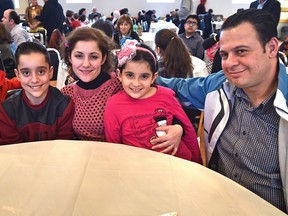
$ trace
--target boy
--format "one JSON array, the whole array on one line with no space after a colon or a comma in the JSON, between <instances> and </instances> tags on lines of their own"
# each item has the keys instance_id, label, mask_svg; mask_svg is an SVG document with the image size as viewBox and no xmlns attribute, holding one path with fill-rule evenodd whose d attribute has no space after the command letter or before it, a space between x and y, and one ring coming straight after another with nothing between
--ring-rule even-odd
<instances>
[{"instance_id":1,"label":"boy","mask_svg":"<svg viewBox=\"0 0 288 216\"><path fill-rule=\"evenodd\" d=\"M50 80L53 74L53 68L51 64L48 52L44 46L31 42L24 42L18 46L15 56L16 64L15 74L21 83L23 90L9 98L0 105L0 144L7 144L34 141L57 139L72 139L74 136L72 125L72 120L74 113L74 105L72 101L69 97L64 95L56 88L50 86Z\"/></svg>"}]
</instances>

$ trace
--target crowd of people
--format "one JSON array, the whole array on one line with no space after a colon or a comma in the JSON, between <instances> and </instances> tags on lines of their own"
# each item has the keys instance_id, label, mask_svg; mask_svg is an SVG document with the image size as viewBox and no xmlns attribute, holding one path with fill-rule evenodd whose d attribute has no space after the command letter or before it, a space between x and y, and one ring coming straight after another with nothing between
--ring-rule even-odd
<instances>
[{"instance_id":1,"label":"crowd of people","mask_svg":"<svg viewBox=\"0 0 288 216\"><path fill-rule=\"evenodd\" d=\"M144 22L157 22L158 18L155 11L139 11L138 18L133 21L127 8L111 12L111 19L107 19L93 7L90 14L83 7L76 13L68 9L64 17L63 7L55 0L46 0L43 7L38 4L37 0L31 0L31 4L26 10L26 24L32 33L44 31L47 36L47 44L42 44L34 40L20 24L20 18L13 6L4 10L0 31L0 49L5 68L0 68L0 144L8 144L57 139L70 139L100 141L125 144L168 154L201 164L205 160L207 167L229 178L250 190L287 214L288 174L287 170L288 156L287 134L288 126L288 77L286 69L278 57L279 43L277 36L277 13L279 4L272 5L269 0L256 6L253 2L249 9L239 11L227 18L217 34L209 33L205 39L199 34L200 22L199 16L192 13L193 1L182 0L180 8L172 12L170 18L172 22L178 23L179 32L169 29L161 29L155 33L155 50L143 42L134 26ZM54 70L46 47L54 47L60 51L62 59L67 67L67 83L59 89L49 84ZM201 155L194 123L190 118L187 110L204 111L204 136L206 159ZM197 9L198 14L209 14L205 6L206 1L201 1ZM21 89L7 99L6 94L9 89ZM57 43L53 40L57 32ZM269 2L269 10L264 10Z\"/></svg>"}]
</instances>

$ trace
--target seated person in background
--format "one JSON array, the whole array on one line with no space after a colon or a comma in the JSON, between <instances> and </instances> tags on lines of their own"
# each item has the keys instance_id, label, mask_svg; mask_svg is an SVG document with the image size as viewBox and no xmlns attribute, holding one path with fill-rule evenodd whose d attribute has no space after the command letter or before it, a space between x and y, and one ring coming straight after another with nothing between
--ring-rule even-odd
<instances>
[{"instance_id":1,"label":"seated person in background","mask_svg":"<svg viewBox=\"0 0 288 216\"><path fill-rule=\"evenodd\" d=\"M286 36L284 41L280 44L279 49L279 51L284 53L286 56L287 58L288 56L288 36Z\"/></svg>"},{"instance_id":2,"label":"seated person in background","mask_svg":"<svg viewBox=\"0 0 288 216\"><path fill-rule=\"evenodd\" d=\"M203 45L204 50L205 48L205 55L204 59L207 64L207 68L209 73L215 73L221 70L222 70L221 59L222 61L220 54L219 45L218 40L219 42L220 33L219 33L211 35L209 38L208 38L204 40Z\"/></svg>"},{"instance_id":3,"label":"seated person in background","mask_svg":"<svg viewBox=\"0 0 288 216\"><path fill-rule=\"evenodd\" d=\"M191 56L186 46L183 42L178 36L175 32L169 29L161 29L156 33L155 38L156 51L159 57L158 64L158 71L159 75L168 78L175 77L179 77L186 78L190 77L207 76L208 74L206 66L206 63L197 57Z\"/></svg>"},{"instance_id":4,"label":"seated person in background","mask_svg":"<svg viewBox=\"0 0 288 216\"><path fill-rule=\"evenodd\" d=\"M11 79L12 80L6 78L6 73L2 70L0 70L0 103L1 103L6 99L7 93L8 90L19 89L21 88L21 84L18 79L18 78L15 77Z\"/></svg>"},{"instance_id":5,"label":"seated person in background","mask_svg":"<svg viewBox=\"0 0 288 216\"><path fill-rule=\"evenodd\" d=\"M30 6L27 7L25 13L25 19L30 29L31 34L32 33L36 32L40 29L41 30L43 30L43 27L41 26L41 22L34 18L37 16L41 16L40 15L42 11L43 7L39 5L38 4L37 0L30 0Z\"/></svg>"},{"instance_id":6,"label":"seated person in background","mask_svg":"<svg viewBox=\"0 0 288 216\"><path fill-rule=\"evenodd\" d=\"M26 30L19 25L20 21L20 18L16 11L12 10L13 9L9 9L4 12L4 14L2 20L3 23L8 32L10 32L12 38L14 43L15 43L16 47L20 45L21 43L29 41L32 41L32 38ZM12 50L13 54L15 51L16 50Z\"/></svg>"},{"instance_id":7,"label":"seated person in background","mask_svg":"<svg viewBox=\"0 0 288 216\"><path fill-rule=\"evenodd\" d=\"M85 21L82 21L86 24L85 25L89 24L89 21L87 16L87 12L86 8L82 8L78 11L79 17L79 21L80 19L80 17L83 15L85 15Z\"/></svg>"},{"instance_id":8,"label":"seated person in background","mask_svg":"<svg viewBox=\"0 0 288 216\"><path fill-rule=\"evenodd\" d=\"M134 30L133 32L133 24L132 19L129 15L125 14L123 15L121 15L117 22L117 27L118 31L114 34L114 40L118 47L119 48L124 44L126 39L134 39L138 41L140 41L140 39L138 35Z\"/></svg>"},{"instance_id":9,"label":"seated person in background","mask_svg":"<svg viewBox=\"0 0 288 216\"><path fill-rule=\"evenodd\" d=\"M65 35L72 31L73 29L71 25L71 24L73 20L74 11L70 10L67 10L65 16L66 14L66 18L65 21L63 25L64 29L63 27L63 31Z\"/></svg>"},{"instance_id":10,"label":"seated person in background","mask_svg":"<svg viewBox=\"0 0 288 216\"><path fill-rule=\"evenodd\" d=\"M92 11L89 15L88 18L91 23L91 21L94 22L95 16L98 16L96 17L101 18L101 13L99 13L97 12L97 8L96 7L92 7Z\"/></svg>"},{"instance_id":11,"label":"seated person in background","mask_svg":"<svg viewBox=\"0 0 288 216\"><path fill-rule=\"evenodd\" d=\"M127 40L124 46L118 55L118 68L117 73L124 90L109 98L107 102L104 117L104 124L106 141L116 143L120 143L148 149L153 149L153 143L150 141L155 137L165 135L165 130L156 132L156 128L161 125L170 125L180 123L186 133L182 136L180 144L175 143L164 149L158 149L157 151L163 152L165 149L167 153L184 159L193 161L201 164L202 162L196 134L192 126L172 91L166 88L161 87L153 84L157 77L157 64L156 55L151 48L143 44L139 44L136 40Z\"/></svg>"},{"instance_id":12,"label":"seated person in background","mask_svg":"<svg viewBox=\"0 0 288 216\"><path fill-rule=\"evenodd\" d=\"M156 50L160 58L158 61L158 72L159 76L168 78L175 77L181 78L198 77L204 77L208 75L206 63L197 57L191 56L187 48L181 39L177 35L174 31L167 29L162 29L157 32L155 36L155 40ZM199 118L201 111L194 109L190 109L184 108L184 110L196 131L198 128Z\"/></svg>"},{"instance_id":13,"label":"seated person in background","mask_svg":"<svg viewBox=\"0 0 288 216\"><path fill-rule=\"evenodd\" d=\"M50 86L50 80L53 74L53 68L50 61L49 55L45 47L39 44L31 42L24 42L18 46L15 57L16 59L16 67L15 72L17 77L20 81L23 88L20 92L15 94L2 103L0 107L0 144L8 144L34 141L58 139L70 139L74 138L74 132L72 126L72 121L74 113L74 105L70 97L63 95L57 88Z\"/></svg>"},{"instance_id":14,"label":"seated person in background","mask_svg":"<svg viewBox=\"0 0 288 216\"><path fill-rule=\"evenodd\" d=\"M53 48L59 51L60 51L60 47L64 37L59 30L60 29L55 29L52 33L48 46L49 48Z\"/></svg>"},{"instance_id":15,"label":"seated person in background","mask_svg":"<svg viewBox=\"0 0 288 216\"><path fill-rule=\"evenodd\" d=\"M111 15L113 17L112 22L113 25L116 31L117 28L117 22L120 17L120 13L119 10L116 10L112 12Z\"/></svg>"},{"instance_id":16,"label":"seated person in background","mask_svg":"<svg viewBox=\"0 0 288 216\"><path fill-rule=\"evenodd\" d=\"M78 13L74 13L73 16L73 20L70 25L71 25L71 26L73 30L80 26L81 26L81 22L79 20L79 14Z\"/></svg>"},{"instance_id":17,"label":"seated person in background","mask_svg":"<svg viewBox=\"0 0 288 216\"><path fill-rule=\"evenodd\" d=\"M186 45L191 55L197 57L201 59L203 59L204 55L204 50L203 45L202 45L204 40L196 31L199 27L199 23L200 23L199 19L197 15L189 15L188 17L187 15L186 21L184 25L185 32L181 34L179 34L179 36L183 41Z\"/></svg>"},{"instance_id":18,"label":"seated person in background","mask_svg":"<svg viewBox=\"0 0 288 216\"><path fill-rule=\"evenodd\" d=\"M0 54L3 61L3 65L6 73L6 77L9 79L15 77L14 69L15 67L15 63L14 56L12 52L11 47L12 39L10 34L6 29L3 23L0 23L0 50L1 54Z\"/></svg>"},{"instance_id":19,"label":"seated person in background","mask_svg":"<svg viewBox=\"0 0 288 216\"><path fill-rule=\"evenodd\" d=\"M81 25L82 26L86 26L87 24L86 20L86 16L87 15L83 14L79 16L79 21Z\"/></svg>"}]
</instances>

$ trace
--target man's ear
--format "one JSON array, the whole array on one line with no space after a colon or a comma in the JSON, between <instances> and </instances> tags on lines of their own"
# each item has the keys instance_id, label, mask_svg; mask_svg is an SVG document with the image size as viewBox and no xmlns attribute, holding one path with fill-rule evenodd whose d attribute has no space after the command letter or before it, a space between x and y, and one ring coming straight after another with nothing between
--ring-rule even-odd
<instances>
[{"instance_id":1,"label":"man's ear","mask_svg":"<svg viewBox=\"0 0 288 216\"><path fill-rule=\"evenodd\" d=\"M268 50L271 58L272 56L272 58L278 55L278 44L279 46L278 41L279 40L275 37L273 37L273 39L272 37L268 43Z\"/></svg>"}]
</instances>

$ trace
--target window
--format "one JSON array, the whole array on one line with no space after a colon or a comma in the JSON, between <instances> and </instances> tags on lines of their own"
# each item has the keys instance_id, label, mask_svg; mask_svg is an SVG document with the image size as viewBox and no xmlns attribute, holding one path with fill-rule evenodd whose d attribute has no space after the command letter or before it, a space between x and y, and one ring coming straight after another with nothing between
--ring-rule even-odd
<instances>
[{"instance_id":1,"label":"window","mask_svg":"<svg viewBox=\"0 0 288 216\"><path fill-rule=\"evenodd\" d=\"M76 0L66 0L66 3L82 3L80 4L85 3L92 3L92 0L80 0L82 1Z\"/></svg>"},{"instance_id":2,"label":"window","mask_svg":"<svg viewBox=\"0 0 288 216\"><path fill-rule=\"evenodd\" d=\"M14 0L14 4L15 8L20 8L19 1L20 0Z\"/></svg>"},{"instance_id":3,"label":"window","mask_svg":"<svg viewBox=\"0 0 288 216\"><path fill-rule=\"evenodd\" d=\"M251 0L232 0L232 4L246 4L251 5L249 4L253 1Z\"/></svg>"},{"instance_id":4,"label":"window","mask_svg":"<svg viewBox=\"0 0 288 216\"><path fill-rule=\"evenodd\" d=\"M147 3L173 3L176 1L174 0L147 0Z\"/></svg>"}]
</instances>

